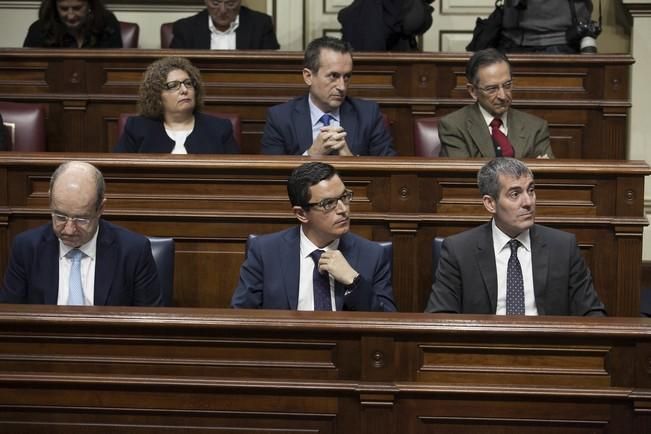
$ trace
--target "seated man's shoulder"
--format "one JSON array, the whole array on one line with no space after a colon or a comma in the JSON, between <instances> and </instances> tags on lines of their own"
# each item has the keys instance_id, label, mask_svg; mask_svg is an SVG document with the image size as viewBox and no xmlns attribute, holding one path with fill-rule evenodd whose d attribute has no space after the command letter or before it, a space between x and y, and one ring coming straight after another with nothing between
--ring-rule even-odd
<instances>
[{"instance_id":1,"label":"seated man's shoulder","mask_svg":"<svg viewBox=\"0 0 651 434\"><path fill-rule=\"evenodd\" d=\"M379 106L377 102L371 100L351 97L347 97L345 101L351 105L355 110L360 111L368 112L379 111Z\"/></svg>"},{"instance_id":2,"label":"seated man's shoulder","mask_svg":"<svg viewBox=\"0 0 651 434\"><path fill-rule=\"evenodd\" d=\"M42 241L44 237L50 236L54 237L54 233L52 229L52 225L48 223L22 232L17 235L14 240L14 245L17 246L35 245Z\"/></svg>"},{"instance_id":3,"label":"seated man's shoulder","mask_svg":"<svg viewBox=\"0 0 651 434\"><path fill-rule=\"evenodd\" d=\"M176 20L173 24L174 26L181 25L192 25L202 20L205 21L207 27L208 19L208 13L206 8L196 14Z\"/></svg>"},{"instance_id":4,"label":"seated man's shoulder","mask_svg":"<svg viewBox=\"0 0 651 434\"><path fill-rule=\"evenodd\" d=\"M533 229L535 236L539 236L548 239L563 240L561 241L575 243L575 235L569 232L546 226L538 224L536 224Z\"/></svg>"},{"instance_id":5,"label":"seated man's shoulder","mask_svg":"<svg viewBox=\"0 0 651 434\"><path fill-rule=\"evenodd\" d=\"M511 108L510 110L514 116L518 116L520 120L524 123L531 124L529 125L536 124L544 124L545 120L537 116L522 110Z\"/></svg>"},{"instance_id":6,"label":"seated man's shoulder","mask_svg":"<svg viewBox=\"0 0 651 434\"><path fill-rule=\"evenodd\" d=\"M240 18L255 18L260 19L271 20L271 17L267 14L249 8L245 6L241 6L240 11Z\"/></svg>"},{"instance_id":7,"label":"seated man's shoulder","mask_svg":"<svg viewBox=\"0 0 651 434\"><path fill-rule=\"evenodd\" d=\"M126 244L127 245L139 246L147 243L147 237L139 233L135 232L123 227L109 222L105 220L101 220L100 231L103 227L107 231L113 234L118 241Z\"/></svg>"},{"instance_id":8,"label":"seated man's shoulder","mask_svg":"<svg viewBox=\"0 0 651 434\"><path fill-rule=\"evenodd\" d=\"M440 122L452 122L456 123L464 121L471 115L472 111L476 109L476 104L471 104L460 108L452 112L445 115L445 116L441 117Z\"/></svg>"},{"instance_id":9,"label":"seated man's shoulder","mask_svg":"<svg viewBox=\"0 0 651 434\"><path fill-rule=\"evenodd\" d=\"M295 97L285 102L269 107L268 112L276 114L281 113L285 113L289 110L291 110L300 105L305 104L306 109L309 110L309 108L307 105L307 99L306 95L300 95L302 96Z\"/></svg>"}]
</instances>

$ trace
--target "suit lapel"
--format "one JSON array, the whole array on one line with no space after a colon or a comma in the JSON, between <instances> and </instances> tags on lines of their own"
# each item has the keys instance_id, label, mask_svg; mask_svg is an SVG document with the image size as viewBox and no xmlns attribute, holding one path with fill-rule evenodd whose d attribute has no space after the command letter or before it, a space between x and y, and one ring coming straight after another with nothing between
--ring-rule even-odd
<instances>
[{"instance_id":1,"label":"suit lapel","mask_svg":"<svg viewBox=\"0 0 651 434\"><path fill-rule=\"evenodd\" d=\"M118 253L114 241L115 236L112 230L104 221L100 220L99 231L97 240L95 272L94 305L101 306L106 305L114 274L118 258Z\"/></svg>"},{"instance_id":2,"label":"suit lapel","mask_svg":"<svg viewBox=\"0 0 651 434\"><path fill-rule=\"evenodd\" d=\"M33 285L36 287L46 288L43 297L44 304L56 305L58 301L59 273L59 241L53 231L50 223L48 230L44 235L39 245L38 254L43 262L42 269L47 271L36 277L40 280L45 280L45 282Z\"/></svg>"},{"instance_id":3,"label":"suit lapel","mask_svg":"<svg viewBox=\"0 0 651 434\"><path fill-rule=\"evenodd\" d=\"M285 242L281 244L279 254L280 256L281 270L283 277L285 290L288 304L291 310L297 310L299 291L300 261L300 245L299 226L296 226L294 229L285 234L284 239Z\"/></svg>"},{"instance_id":4,"label":"suit lapel","mask_svg":"<svg viewBox=\"0 0 651 434\"><path fill-rule=\"evenodd\" d=\"M250 29L249 22L245 17L244 9L240 9L239 25L235 32L236 34L236 49L250 49L251 46L250 39L255 29Z\"/></svg>"},{"instance_id":5,"label":"suit lapel","mask_svg":"<svg viewBox=\"0 0 651 434\"><path fill-rule=\"evenodd\" d=\"M344 234L340 239L338 247L347 261L353 269L358 269L358 249L354 249L355 243L355 239L348 234ZM345 290L343 285L335 280L335 298L336 310L339 311L343 310L344 306L344 294Z\"/></svg>"},{"instance_id":6,"label":"suit lapel","mask_svg":"<svg viewBox=\"0 0 651 434\"><path fill-rule=\"evenodd\" d=\"M510 109L507 114L508 122L508 138L515 151L514 158L522 158L522 156L526 154L526 135L523 124L519 120L520 118L514 109Z\"/></svg>"},{"instance_id":7,"label":"suit lapel","mask_svg":"<svg viewBox=\"0 0 651 434\"><path fill-rule=\"evenodd\" d=\"M479 269L490 304L491 313L496 313L497 289L497 276L495 258L492 235L492 226L489 222L482 227L482 233L477 241L476 252L475 254Z\"/></svg>"},{"instance_id":8,"label":"suit lapel","mask_svg":"<svg viewBox=\"0 0 651 434\"><path fill-rule=\"evenodd\" d=\"M482 115L477 103L470 108L470 117L469 115L466 121L468 130L476 147L478 148L482 156L495 156L495 148L492 139L492 137Z\"/></svg>"},{"instance_id":9,"label":"suit lapel","mask_svg":"<svg viewBox=\"0 0 651 434\"><path fill-rule=\"evenodd\" d=\"M293 116L294 114L294 119L290 120L296 127L297 142L299 146L299 155L306 151L313 143L312 132L312 124L308 102L308 97L306 94L305 96L297 100L294 109Z\"/></svg>"},{"instance_id":10,"label":"suit lapel","mask_svg":"<svg viewBox=\"0 0 651 434\"><path fill-rule=\"evenodd\" d=\"M358 149L361 143L358 143L357 136L357 131L359 123L357 119L357 113L353 110L353 106L346 98L340 108L340 124L346 132L346 141L352 153L356 155L361 153L361 149Z\"/></svg>"},{"instance_id":11,"label":"suit lapel","mask_svg":"<svg viewBox=\"0 0 651 434\"><path fill-rule=\"evenodd\" d=\"M537 310L539 315L546 315L546 310L544 305L546 284L549 268L549 250L547 244L543 238L538 236L535 225L530 228L531 252L532 269L534 290Z\"/></svg>"}]
</instances>

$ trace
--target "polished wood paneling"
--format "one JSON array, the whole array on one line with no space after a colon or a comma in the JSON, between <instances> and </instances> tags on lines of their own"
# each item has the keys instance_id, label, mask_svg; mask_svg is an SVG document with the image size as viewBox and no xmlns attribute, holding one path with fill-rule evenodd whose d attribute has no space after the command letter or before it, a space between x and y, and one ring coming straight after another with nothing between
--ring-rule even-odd
<instances>
[{"instance_id":1,"label":"polished wood paneling","mask_svg":"<svg viewBox=\"0 0 651 434\"><path fill-rule=\"evenodd\" d=\"M58 51L44 50L0 49L0 100L30 101L48 104L48 150L74 152L106 152L111 150L117 141L116 123L120 113L135 113L138 87L143 72L149 63L162 56L179 55L188 57L201 71L206 87L206 111L239 113L242 123L242 153L258 154L268 107L285 101L306 91L300 72L302 68L302 53L239 51L235 53L227 52L156 50L74 50ZM546 119L549 123L553 151L557 157L626 159L628 109L630 105L629 84L631 57L627 55L555 56L513 55L514 105ZM376 53L355 53L355 71L350 93L355 96L376 100L389 121L399 155L414 155L412 132L413 119L422 116L441 116L472 102L466 90L465 67L468 57L467 53L394 53L390 56Z\"/></svg>"},{"instance_id":2,"label":"polished wood paneling","mask_svg":"<svg viewBox=\"0 0 651 434\"><path fill-rule=\"evenodd\" d=\"M282 230L296 223L287 199L286 180L292 168L308 160L300 157L224 156L216 158L204 156L64 154L48 153L36 154L3 153L0 157L0 243L0 272L6 267L11 240L21 231L49 221L48 194L49 177L57 165L71 158L85 159L97 165L106 177L108 199L105 218L145 235L174 237L176 244L174 304L183 307L228 307L233 290L237 284L247 236ZM481 224L489 219L478 195L475 178L483 160L428 159L412 157L380 158L332 158L326 159L336 166L347 185L356 193L352 204L353 231L369 239L394 242L393 281L396 300L401 311L423 312L432 280L431 243L435 236L447 236ZM538 222L574 233L594 277L595 286L611 315L639 316L639 305L642 229L647 223L643 207L644 176L650 173L647 163L638 161L530 160L529 164L536 176Z\"/></svg>"},{"instance_id":3,"label":"polished wood paneling","mask_svg":"<svg viewBox=\"0 0 651 434\"><path fill-rule=\"evenodd\" d=\"M22 306L0 305L0 429L4 432L57 433L166 433L209 432L375 434L392 433L496 433L611 434L646 432L651 419L651 378L648 367L651 361L651 320L635 318L506 317L401 313L294 312L198 309Z\"/></svg>"}]
</instances>

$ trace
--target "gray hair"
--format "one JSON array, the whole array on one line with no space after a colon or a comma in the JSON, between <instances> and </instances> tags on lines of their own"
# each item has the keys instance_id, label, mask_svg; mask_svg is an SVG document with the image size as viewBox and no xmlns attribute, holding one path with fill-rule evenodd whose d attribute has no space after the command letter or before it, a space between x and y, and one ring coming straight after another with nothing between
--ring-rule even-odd
<instances>
[{"instance_id":1,"label":"gray hair","mask_svg":"<svg viewBox=\"0 0 651 434\"><path fill-rule=\"evenodd\" d=\"M481 196L488 195L495 199L498 199L500 188L499 175L506 175L518 179L524 176L533 178L533 174L526 164L514 158L495 158L484 165L479 171L477 175L477 182Z\"/></svg>"}]
</instances>

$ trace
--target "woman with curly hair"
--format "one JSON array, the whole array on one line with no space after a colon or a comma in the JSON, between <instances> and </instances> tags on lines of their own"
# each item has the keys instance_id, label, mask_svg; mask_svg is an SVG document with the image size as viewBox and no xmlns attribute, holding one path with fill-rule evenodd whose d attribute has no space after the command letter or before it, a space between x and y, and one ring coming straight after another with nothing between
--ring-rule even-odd
<instances>
[{"instance_id":1,"label":"woman with curly hair","mask_svg":"<svg viewBox=\"0 0 651 434\"><path fill-rule=\"evenodd\" d=\"M39 10L39 19L31 25L23 45L25 47L64 48L119 48L123 47L119 24L115 16L104 7L101 0L43 0Z\"/></svg>"},{"instance_id":2,"label":"woman with curly hair","mask_svg":"<svg viewBox=\"0 0 651 434\"><path fill-rule=\"evenodd\" d=\"M239 148L233 136L233 129L230 121L199 112L203 103L204 90L199 71L187 59L179 57L166 57L158 60L150 65L145 72L140 88L138 105L139 115L128 118L123 132L114 150L116 152L171 153L177 154L208 153L222 154L239 152Z\"/></svg>"}]
</instances>

